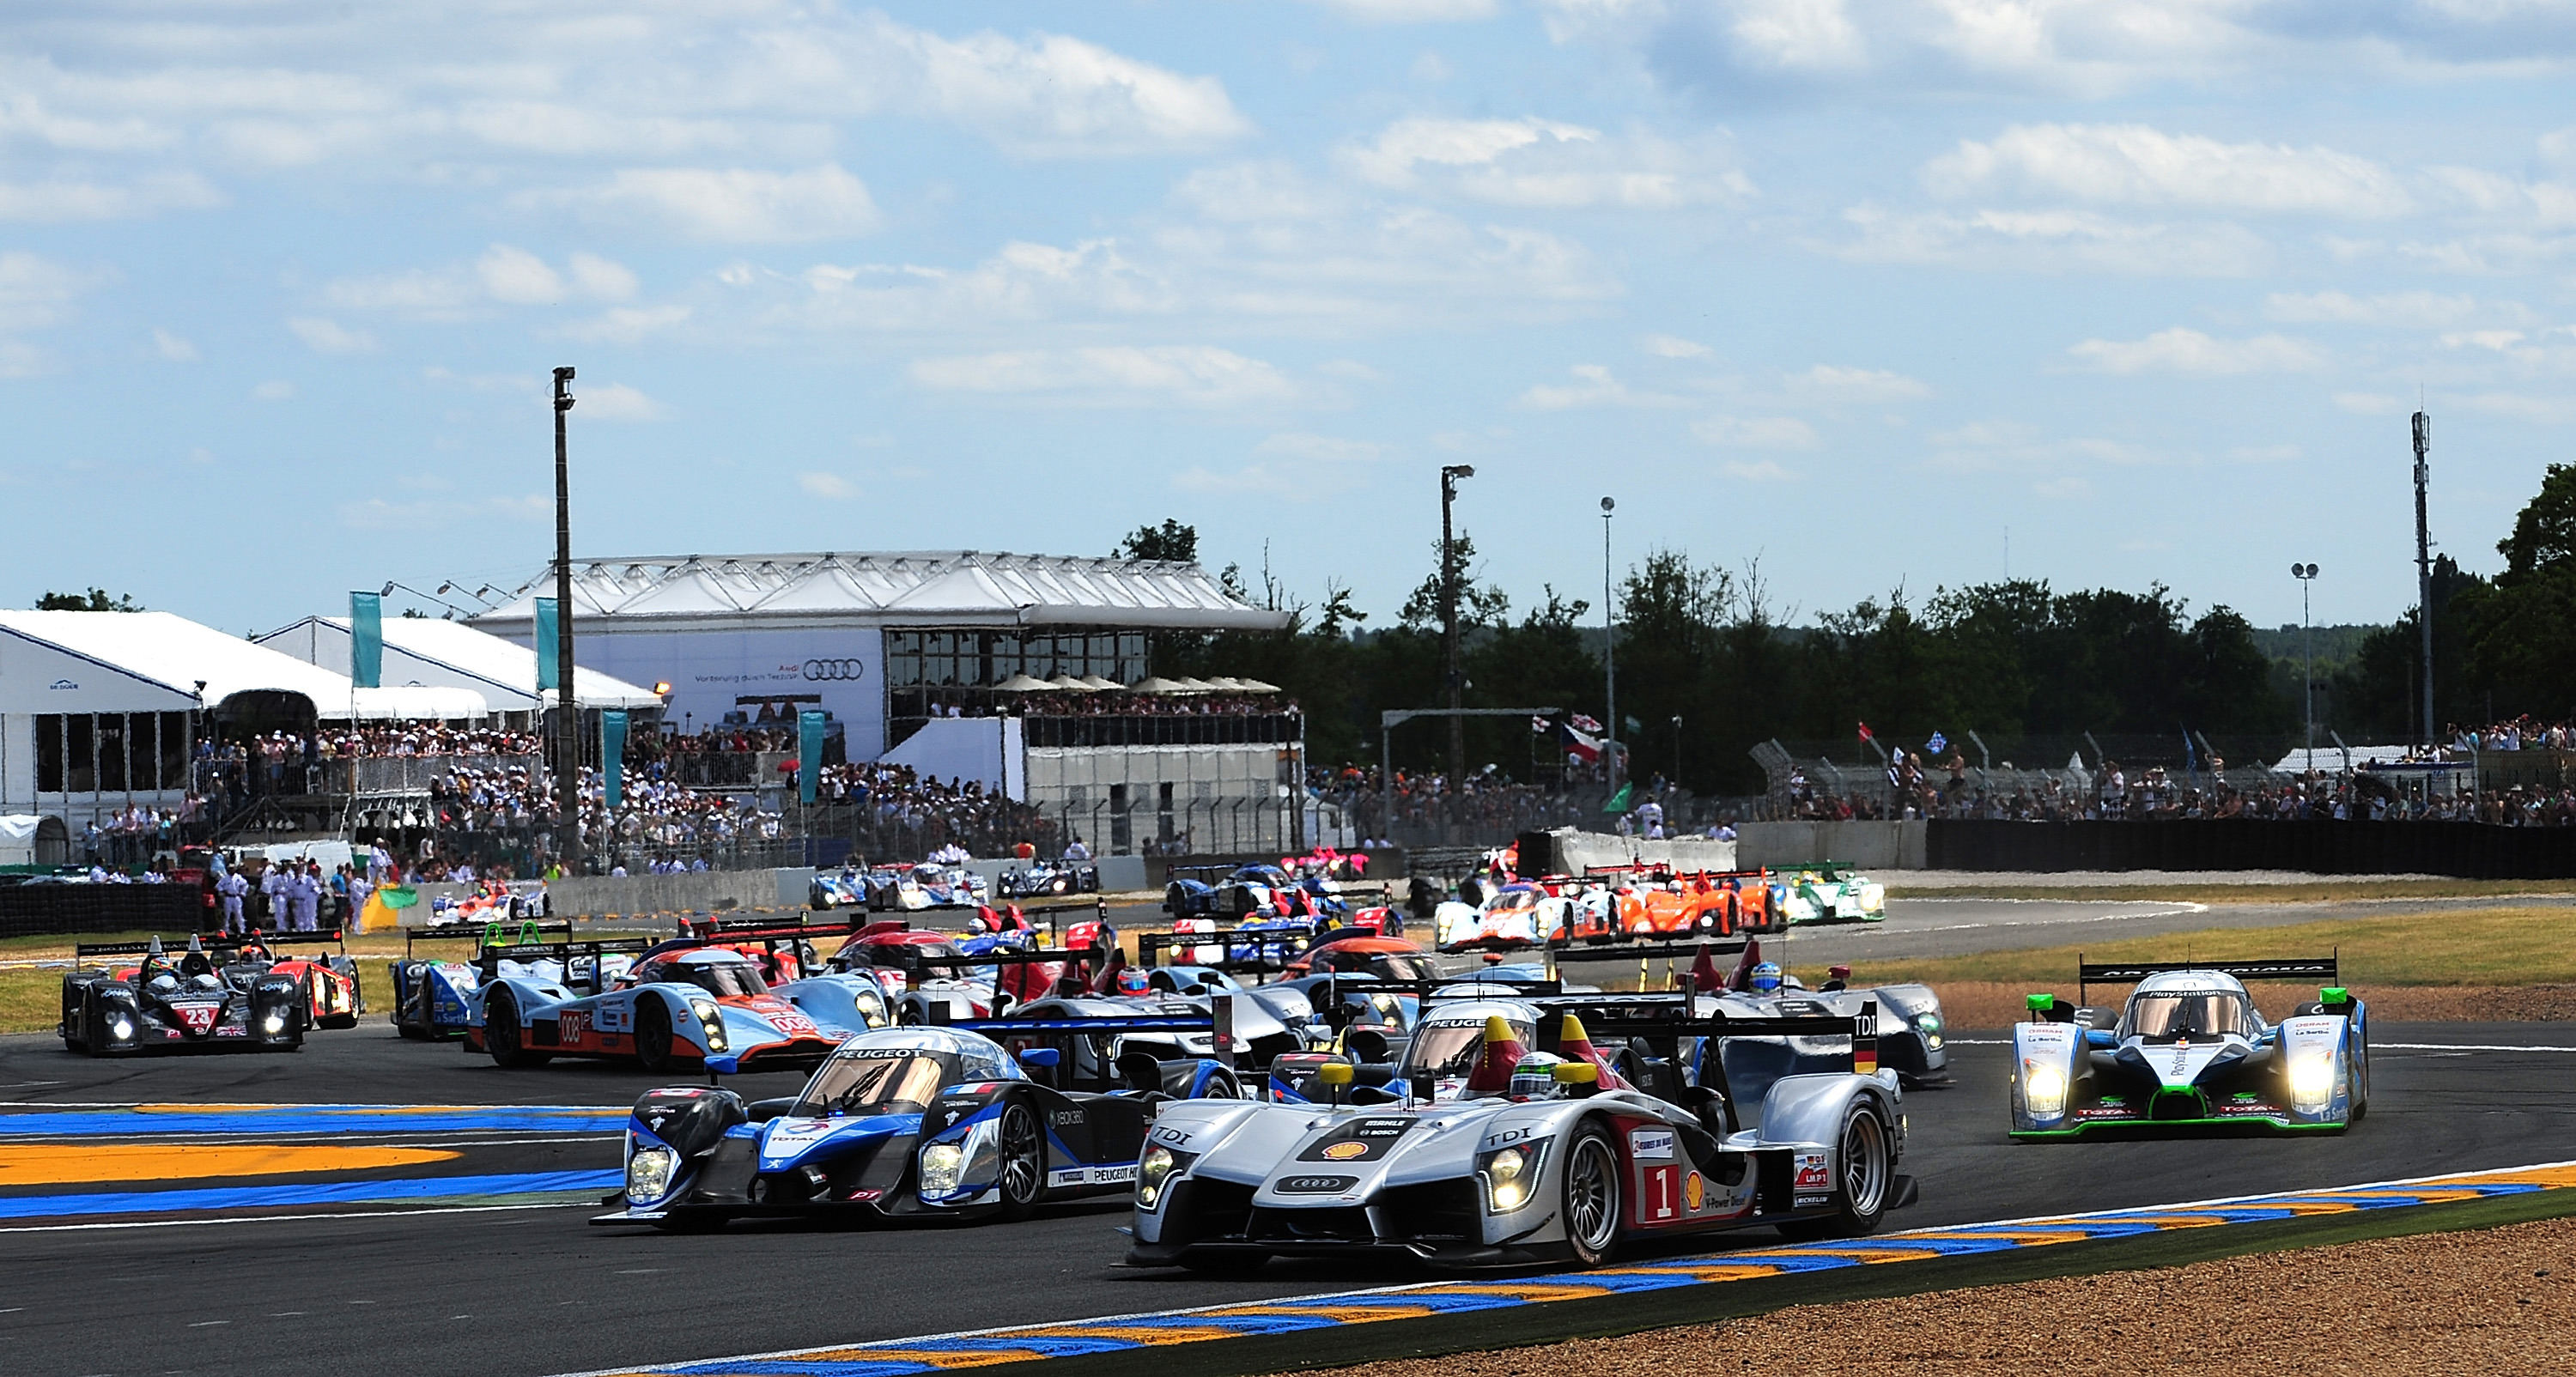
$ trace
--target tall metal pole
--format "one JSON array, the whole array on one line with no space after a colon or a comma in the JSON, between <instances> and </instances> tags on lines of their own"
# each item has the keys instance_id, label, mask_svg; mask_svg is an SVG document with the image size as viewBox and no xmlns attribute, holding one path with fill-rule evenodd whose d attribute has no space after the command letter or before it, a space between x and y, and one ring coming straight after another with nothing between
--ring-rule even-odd
<instances>
[{"instance_id":1,"label":"tall metal pole","mask_svg":"<svg viewBox=\"0 0 2576 1377\"><path fill-rule=\"evenodd\" d=\"M2419 580L2419 617L2421 641L2423 724L2422 744L2429 745L2434 741L2434 698L2432 586L2427 508L2428 464L2430 422L2428 414L2419 410L2412 416L2412 441L2415 458L2414 475L2417 557Z\"/></svg>"},{"instance_id":2,"label":"tall metal pole","mask_svg":"<svg viewBox=\"0 0 2576 1377\"><path fill-rule=\"evenodd\" d=\"M2303 656L2305 660L2305 688L2304 692L2305 748L2312 751L2314 747L2313 674L2313 659L2310 602L2310 589L2319 569L2315 564L2293 562L2291 574L2302 582Z\"/></svg>"},{"instance_id":3,"label":"tall metal pole","mask_svg":"<svg viewBox=\"0 0 2576 1377\"><path fill-rule=\"evenodd\" d=\"M1611 524L1616 500L1606 496L1599 500L1604 522L1605 695L1605 758L1608 764L1608 782L1615 786L1619 778L1618 736L1620 724L1616 706L1615 689L1615 606L1612 589L1612 541Z\"/></svg>"},{"instance_id":4,"label":"tall metal pole","mask_svg":"<svg viewBox=\"0 0 2576 1377\"><path fill-rule=\"evenodd\" d=\"M579 705L575 691L572 576L570 550L567 415L575 402L568 389L576 373L572 366L553 369L556 518L557 697L555 778L557 799L556 844L558 859L568 873L579 873L582 857L578 788L581 750Z\"/></svg>"},{"instance_id":5,"label":"tall metal pole","mask_svg":"<svg viewBox=\"0 0 2576 1377\"><path fill-rule=\"evenodd\" d=\"M1464 718L1457 713L1463 706L1463 680L1459 665L1458 590L1458 563L1453 533L1452 512L1457 480L1474 476L1473 466L1449 465L1440 470L1442 512L1441 587L1447 705L1452 714L1449 720L1449 787L1453 794L1463 786L1465 771Z\"/></svg>"}]
</instances>

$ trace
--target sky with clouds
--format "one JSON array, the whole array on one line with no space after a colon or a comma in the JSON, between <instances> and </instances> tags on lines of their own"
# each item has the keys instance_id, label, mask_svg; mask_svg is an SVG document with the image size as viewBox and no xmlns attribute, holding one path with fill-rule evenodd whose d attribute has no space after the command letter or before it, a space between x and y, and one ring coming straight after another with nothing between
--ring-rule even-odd
<instances>
[{"instance_id":1,"label":"sky with clouds","mask_svg":"<svg viewBox=\"0 0 2576 1377\"><path fill-rule=\"evenodd\" d=\"M551 551L550 366L575 365L576 550L584 555L959 548L1102 554L1128 529L1172 515L1200 527L1212 562L1239 561L1311 601L1338 583L1385 621L1429 563L1441 463L1474 464L1460 507L1491 579L1525 606L1547 585L1599 598L1599 497L1616 497L1622 562L1655 545L1762 572L1781 611L2012 575L2175 592L2273 625L2299 615L2289 562L2316 560L2319 620L2386 620L2412 601L2409 411L2434 415L2435 538L2472 568L2494 567L2493 545L2576 425L2576 5L2566 0L1313 0L851 6L818 0L20 0L0 11L0 492L14 510L2 601L92 583L238 630L339 608L352 586L518 583Z\"/></svg>"}]
</instances>

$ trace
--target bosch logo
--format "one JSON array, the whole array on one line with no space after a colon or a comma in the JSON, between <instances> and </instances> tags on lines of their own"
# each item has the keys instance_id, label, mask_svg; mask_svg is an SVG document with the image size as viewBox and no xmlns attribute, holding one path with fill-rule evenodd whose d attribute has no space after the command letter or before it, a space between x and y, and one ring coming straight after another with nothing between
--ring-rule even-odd
<instances>
[{"instance_id":1,"label":"bosch logo","mask_svg":"<svg viewBox=\"0 0 2576 1377\"><path fill-rule=\"evenodd\" d=\"M802 677L808 681L855 681L863 678L864 662L857 659L810 659L802 664Z\"/></svg>"}]
</instances>

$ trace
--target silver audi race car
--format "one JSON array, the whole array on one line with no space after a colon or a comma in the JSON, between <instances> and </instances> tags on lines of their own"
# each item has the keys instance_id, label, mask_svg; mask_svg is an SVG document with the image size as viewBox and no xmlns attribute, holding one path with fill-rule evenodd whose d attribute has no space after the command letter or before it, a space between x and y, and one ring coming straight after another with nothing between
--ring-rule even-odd
<instances>
[{"instance_id":1,"label":"silver audi race car","mask_svg":"<svg viewBox=\"0 0 2576 1377\"><path fill-rule=\"evenodd\" d=\"M2369 1076L2366 1012L2363 1002L2340 984L2336 957L2230 963L2079 965L2079 1000L2096 984L2134 984L2125 1005L2116 1011L2071 1005L2051 993L2029 996L2031 1018L2013 1028L2012 1138L2024 1140L2064 1139L2114 1130L2164 1132L2227 1128L2342 1133L2366 1113ZM2267 1024L2242 982L2249 980L2321 980L2320 998L2276 1024Z\"/></svg>"},{"instance_id":2,"label":"silver audi race car","mask_svg":"<svg viewBox=\"0 0 2576 1377\"><path fill-rule=\"evenodd\" d=\"M1314 1070L1306 1103L1192 1101L1167 1106L1148 1134L1135 1194L1131 1264L1220 1272L1255 1269L1272 1256L1406 1255L1447 1269L1608 1261L1631 1241L1765 1224L1797 1236L1863 1235L1915 1196L1912 1179L1897 1173L1906 1128L1896 1074L1877 1070L1783 1076L1762 1097L1759 1126L1735 1131L1724 1087L1689 1086L1669 1053L1686 1038L1723 1039L1735 1025L1691 1016L1684 1005L1641 1018L1591 1004L1606 1035L1638 1033L1613 1056L1598 1050L1579 1015L1543 1000L1475 999L1429 1011L1408 1038L1399 1073L1387 1086L1353 1086L1359 1067L1337 1060ZM1768 1032L1833 1023L1853 1042L1853 1066L1875 1068L1864 1020L1764 1020Z\"/></svg>"}]
</instances>

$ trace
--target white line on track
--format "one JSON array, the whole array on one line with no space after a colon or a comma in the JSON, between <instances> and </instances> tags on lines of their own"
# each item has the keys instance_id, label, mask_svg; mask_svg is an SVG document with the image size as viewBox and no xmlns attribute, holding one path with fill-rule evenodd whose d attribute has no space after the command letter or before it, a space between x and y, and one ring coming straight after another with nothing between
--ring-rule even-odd
<instances>
[{"instance_id":1,"label":"white line on track","mask_svg":"<svg viewBox=\"0 0 2576 1377\"><path fill-rule=\"evenodd\" d=\"M344 1212L291 1215L236 1216L220 1218L30 1226L0 1226L0 1234L20 1233L124 1230L259 1223L418 1216L463 1213L504 1212L576 1208L599 1209L595 1199L559 1203Z\"/></svg>"}]
</instances>

